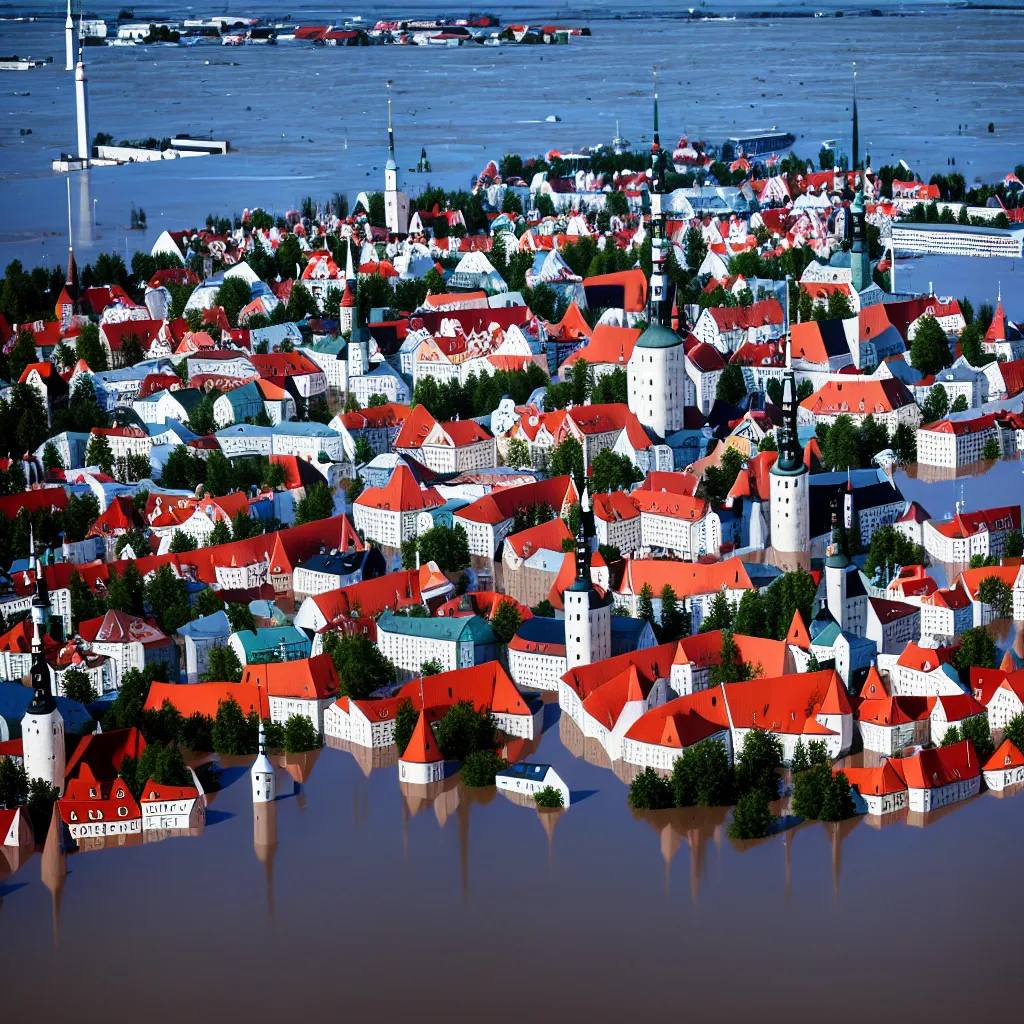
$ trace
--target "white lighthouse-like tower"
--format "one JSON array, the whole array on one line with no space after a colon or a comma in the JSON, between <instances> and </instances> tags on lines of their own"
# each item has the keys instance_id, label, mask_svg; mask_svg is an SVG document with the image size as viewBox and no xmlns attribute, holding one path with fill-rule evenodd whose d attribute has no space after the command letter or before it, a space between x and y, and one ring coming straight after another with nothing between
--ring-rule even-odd
<instances>
[{"instance_id":1,"label":"white lighthouse-like tower","mask_svg":"<svg viewBox=\"0 0 1024 1024\"><path fill-rule=\"evenodd\" d=\"M50 607L48 593L40 561L35 557L36 589L31 608L33 631L30 677L34 693L21 723L22 732L24 767L29 780L41 780L54 787L63 795L66 758L65 725L51 690L50 671L43 654L43 638L49 618ZM30 539L30 547L35 548Z\"/></svg>"},{"instance_id":2,"label":"white lighthouse-like tower","mask_svg":"<svg viewBox=\"0 0 1024 1024\"><path fill-rule=\"evenodd\" d=\"M387 81L388 96L388 123L389 153L385 168L385 223L389 234L407 235L409 216L409 198L405 193L398 190L398 167L395 155L391 92L392 80Z\"/></svg>"},{"instance_id":3,"label":"white lighthouse-like tower","mask_svg":"<svg viewBox=\"0 0 1024 1024\"><path fill-rule=\"evenodd\" d=\"M88 161L91 155L91 150L88 117L87 84L81 41L79 37L79 50L78 61L75 72L77 135L77 155L80 160Z\"/></svg>"},{"instance_id":4,"label":"white lighthouse-like tower","mask_svg":"<svg viewBox=\"0 0 1024 1024\"><path fill-rule=\"evenodd\" d=\"M71 71L75 70L74 56L74 26L71 8L71 0L68 0L65 30L66 56L66 71Z\"/></svg>"},{"instance_id":5,"label":"white lighthouse-like tower","mask_svg":"<svg viewBox=\"0 0 1024 1024\"><path fill-rule=\"evenodd\" d=\"M786 339L787 367L783 381L783 408L778 457L770 470L771 538L772 547L778 552L788 554L809 552L809 474L803 460L797 433L797 396L793 371L790 364L790 345Z\"/></svg>"},{"instance_id":6,"label":"white lighthouse-like tower","mask_svg":"<svg viewBox=\"0 0 1024 1024\"><path fill-rule=\"evenodd\" d=\"M587 490L585 486L581 498L581 517L575 545L576 579L563 593L566 657L567 669L607 659L611 656L611 602L607 595L600 595L593 586L591 578L591 544L593 515Z\"/></svg>"},{"instance_id":7,"label":"white lighthouse-like tower","mask_svg":"<svg viewBox=\"0 0 1024 1024\"><path fill-rule=\"evenodd\" d=\"M265 730L262 721L259 730L259 752L251 768L251 775L253 798L254 804L273 802L276 798L276 782L275 769L266 754Z\"/></svg>"}]
</instances>

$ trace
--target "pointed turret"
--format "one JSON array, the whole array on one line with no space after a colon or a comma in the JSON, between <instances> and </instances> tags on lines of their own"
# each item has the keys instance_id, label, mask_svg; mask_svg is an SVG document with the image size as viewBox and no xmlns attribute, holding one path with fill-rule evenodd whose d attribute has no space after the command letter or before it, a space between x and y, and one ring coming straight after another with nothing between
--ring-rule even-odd
<instances>
[{"instance_id":1,"label":"pointed turret","mask_svg":"<svg viewBox=\"0 0 1024 1024\"><path fill-rule=\"evenodd\" d=\"M50 822L41 859L41 881L51 891L52 905L52 921L54 950L59 947L59 929L64 885L66 880L66 851L63 827L56 804L52 810Z\"/></svg>"},{"instance_id":2,"label":"pointed turret","mask_svg":"<svg viewBox=\"0 0 1024 1024\"><path fill-rule=\"evenodd\" d=\"M798 436L797 419L797 390L791 362L790 338L786 337L786 368L783 381L782 420L778 434L779 455L770 471L771 521L771 539L773 548L784 555L809 551L809 497L808 474Z\"/></svg>"},{"instance_id":3,"label":"pointed turret","mask_svg":"<svg viewBox=\"0 0 1024 1024\"><path fill-rule=\"evenodd\" d=\"M406 194L398 190L398 168L395 152L391 91L393 80L387 80L388 127L388 138L389 152L385 167L385 218L387 230L393 235L403 235L407 233L409 214L409 200Z\"/></svg>"},{"instance_id":4,"label":"pointed turret","mask_svg":"<svg viewBox=\"0 0 1024 1024\"><path fill-rule=\"evenodd\" d=\"M444 761L424 708L420 713L410 739L399 761L399 776L401 782L423 785L442 780L444 775Z\"/></svg>"}]
</instances>

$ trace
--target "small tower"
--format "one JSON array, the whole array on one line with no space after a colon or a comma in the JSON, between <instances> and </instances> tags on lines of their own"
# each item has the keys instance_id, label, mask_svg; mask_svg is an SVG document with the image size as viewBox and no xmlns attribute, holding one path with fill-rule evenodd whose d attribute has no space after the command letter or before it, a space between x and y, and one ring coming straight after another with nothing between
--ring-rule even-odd
<instances>
[{"instance_id":1,"label":"small tower","mask_svg":"<svg viewBox=\"0 0 1024 1024\"><path fill-rule=\"evenodd\" d=\"M62 329L67 327L72 317L81 313L79 276L73 250L73 239L71 206L70 179L67 179L67 193L69 250L66 281L55 306L55 313L57 320L61 325Z\"/></svg>"},{"instance_id":2,"label":"small tower","mask_svg":"<svg viewBox=\"0 0 1024 1024\"><path fill-rule=\"evenodd\" d=\"M787 367L783 382L783 407L778 456L770 471L771 527L771 546L779 553L788 554L809 552L809 474L803 460L797 433L797 399L794 375L790 363L790 345L787 337L786 350Z\"/></svg>"},{"instance_id":3,"label":"small tower","mask_svg":"<svg viewBox=\"0 0 1024 1024\"><path fill-rule=\"evenodd\" d=\"M825 569L826 585L826 602L829 613L843 631L847 628L847 573L850 563L843 549L837 515L833 511L832 520L832 537L826 549Z\"/></svg>"},{"instance_id":4,"label":"small tower","mask_svg":"<svg viewBox=\"0 0 1024 1024\"><path fill-rule=\"evenodd\" d=\"M850 208L850 217L852 233L851 263L852 289L859 294L872 284L869 247L867 237L864 192L864 174L859 161L859 133L856 88L857 79L856 64L854 63L853 123L852 128L852 156L855 185L855 196Z\"/></svg>"},{"instance_id":5,"label":"small tower","mask_svg":"<svg viewBox=\"0 0 1024 1024\"><path fill-rule=\"evenodd\" d=\"M65 28L66 58L66 71L75 71L74 54L74 26L71 8L71 0L68 0Z\"/></svg>"},{"instance_id":6,"label":"small tower","mask_svg":"<svg viewBox=\"0 0 1024 1024\"><path fill-rule=\"evenodd\" d=\"M43 653L43 639L49 619L50 607L48 592L40 561L37 554L35 558L36 589L31 608L33 631L30 677L34 693L22 721L23 753L25 770L30 781L39 779L57 788L59 793L63 794L66 755L65 738L65 725L51 688L50 670ZM35 555L34 544L30 538L30 547Z\"/></svg>"},{"instance_id":7,"label":"small tower","mask_svg":"<svg viewBox=\"0 0 1024 1024\"><path fill-rule=\"evenodd\" d=\"M611 603L606 594L602 596L594 589L591 578L591 539L593 535L593 514L585 485L581 498L581 515L575 545L576 579L563 593L566 657L567 669L607 659L611 656Z\"/></svg>"},{"instance_id":8,"label":"small tower","mask_svg":"<svg viewBox=\"0 0 1024 1024\"><path fill-rule=\"evenodd\" d=\"M339 329L342 333L350 335L354 325L354 314L356 305L357 283L353 265L351 246L351 239L345 242L346 248L345 289L339 307Z\"/></svg>"},{"instance_id":9,"label":"small tower","mask_svg":"<svg viewBox=\"0 0 1024 1024\"><path fill-rule=\"evenodd\" d=\"M389 154L385 167L385 221L388 232L393 235L406 235L409 216L409 200L406 194L398 190L398 169L395 154L391 92L392 80L388 80L388 120Z\"/></svg>"},{"instance_id":10,"label":"small tower","mask_svg":"<svg viewBox=\"0 0 1024 1024\"><path fill-rule=\"evenodd\" d=\"M251 774L253 797L254 804L273 802L276 797L276 783L275 770L266 754L265 730L261 720L259 731L259 752L251 768Z\"/></svg>"},{"instance_id":11,"label":"small tower","mask_svg":"<svg viewBox=\"0 0 1024 1024\"><path fill-rule=\"evenodd\" d=\"M78 63L75 69L76 108L77 122L77 155L80 160L88 160L91 155L91 148L88 118L87 83L81 40L81 29L79 35Z\"/></svg>"},{"instance_id":12,"label":"small tower","mask_svg":"<svg viewBox=\"0 0 1024 1024\"><path fill-rule=\"evenodd\" d=\"M856 62L853 62L853 90L852 113L852 125L851 170L856 173L859 169L859 133L857 99L857 79Z\"/></svg>"}]
</instances>

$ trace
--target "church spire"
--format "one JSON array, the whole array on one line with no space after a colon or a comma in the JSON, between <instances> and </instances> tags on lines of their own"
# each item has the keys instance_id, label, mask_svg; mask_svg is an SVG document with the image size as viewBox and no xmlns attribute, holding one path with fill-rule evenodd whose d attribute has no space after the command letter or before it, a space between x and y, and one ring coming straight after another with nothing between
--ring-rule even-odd
<instances>
[{"instance_id":1,"label":"church spire","mask_svg":"<svg viewBox=\"0 0 1024 1024\"><path fill-rule=\"evenodd\" d=\"M397 165L395 156L394 133L393 129L391 88L393 84L393 80L387 80L388 131L389 153L386 169L391 170L397 170Z\"/></svg>"},{"instance_id":2,"label":"church spire","mask_svg":"<svg viewBox=\"0 0 1024 1024\"><path fill-rule=\"evenodd\" d=\"M51 691L50 672L43 653L43 638L45 634L50 612L49 598L41 563L35 546L33 529L30 525L30 550L35 572L35 591L31 607L31 616L33 627L30 676L34 693L28 711L33 714L48 714L56 709L56 701Z\"/></svg>"},{"instance_id":3,"label":"church spire","mask_svg":"<svg viewBox=\"0 0 1024 1024\"><path fill-rule=\"evenodd\" d=\"M590 521L592 514L588 490L584 483L580 501L580 521L576 536L575 549L576 578L575 583L576 589L589 588L591 584L591 571Z\"/></svg>"}]
</instances>

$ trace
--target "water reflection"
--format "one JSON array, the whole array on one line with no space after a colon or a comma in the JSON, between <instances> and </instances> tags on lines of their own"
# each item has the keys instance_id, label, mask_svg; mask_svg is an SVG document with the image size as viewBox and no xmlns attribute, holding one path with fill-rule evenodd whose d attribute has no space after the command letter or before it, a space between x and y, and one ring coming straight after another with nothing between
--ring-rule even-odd
<instances>
[{"instance_id":1,"label":"water reflection","mask_svg":"<svg viewBox=\"0 0 1024 1024\"><path fill-rule=\"evenodd\" d=\"M273 922L274 914L274 859L277 851L278 839L277 802L253 802L253 848L258 861L263 865L264 870L268 919Z\"/></svg>"}]
</instances>

